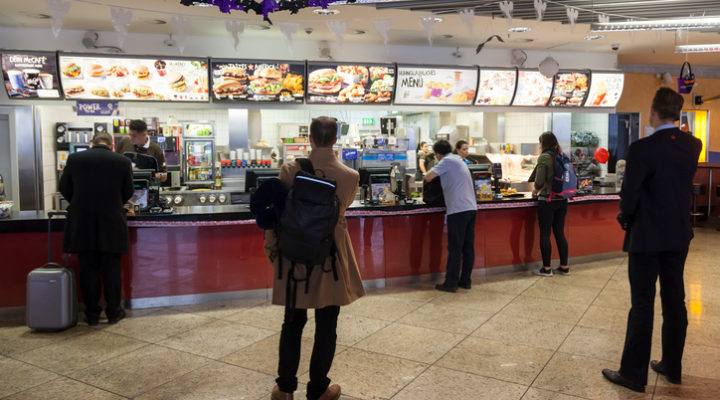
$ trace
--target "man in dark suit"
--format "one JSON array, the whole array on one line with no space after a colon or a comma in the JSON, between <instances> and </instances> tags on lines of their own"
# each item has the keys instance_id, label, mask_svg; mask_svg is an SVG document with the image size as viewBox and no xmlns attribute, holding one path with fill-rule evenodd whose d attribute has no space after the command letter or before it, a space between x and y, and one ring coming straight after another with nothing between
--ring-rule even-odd
<instances>
[{"instance_id":1,"label":"man in dark suit","mask_svg":"<svg viewBox=\"0 0 720 400\"><path fill-rule=\"evenodd\" d=\"M121 256L128 251L128 233L125 212L123 206L133 194L133 181L131 163L129 159L112 151L112 136L104 132L94 135L90 150L70 155L60 181L60 192L70 204L68 208L69 213L64 236L64 251L68 253L77 253L80 269L81 289L85 305L85 311L88 325L97 325L102 310L98 303L103 291L107 305L105 311L109 323L115 323L126 316L121 304Z\"/></svg>"},{"instance_id":2,"label":"man in dark suit","mask_svg":"<svg viewBox=\"0 0 720 400\"><path fill-rule=\"evenodd\" d=\"M650 113L650 124L656 129L653 135L633 143L629 148L626 171L621 193L619 221L626 232L623 250L629 252L629 278L631 289L631 308L628 318L626 337L620 369L616 371L604 369L603 374L609 381L639 392L644 392L648 373L648 363L658 373L664 375L672 383L681 384L681 362L688 323L684 292L683 271L690 241L693 236L690 215L691 189L702 145L699 140L675 127L674 122L679 119L684 100L681 95L668 88L660 88L654 97ZM658 276L660 280L663 319L662 332L662 361L650 361L655 292Z\"/></svg>"}]
</instances>

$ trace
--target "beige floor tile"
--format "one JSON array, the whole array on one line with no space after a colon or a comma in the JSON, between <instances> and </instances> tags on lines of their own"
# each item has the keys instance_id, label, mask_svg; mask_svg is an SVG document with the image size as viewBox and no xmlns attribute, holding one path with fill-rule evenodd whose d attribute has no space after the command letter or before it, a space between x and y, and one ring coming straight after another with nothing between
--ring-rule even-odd
<instances>
[{"instance_id":1,"label":"beige floor tile","mask_svg":"<svg viewBox=\"0 0 720 400\"><path fill-rule=\"evenodd\" d=\"M0 325L0 355L12 356L75 336L92 331L93 329L82 323L72 328L58 332L40 332L34 331L26 326L24 321L19 322L13 321L6 321Z\"/></svg>"},{"instance_id":2,"label":"beige floor tile","mask_svg":"<svg viewBox=\"0 0 720 400\"><path fill-rule=\"evenodd\" d=\"M40 368L12 359L0 355L0 383L0 398L23 391L27 389L56 379L58 375Z\"/></svg>"},{"instance_id":3,"label":"beige floor tile","mask_svg":"<svg viewBox=\"0 0 720 400\"><path fill-rule=\"evenodd\" d=\"M686 344L683 355L683 374L685 374L701 378L709 378L720 382L720 348L689 344Z\"/></svg>"},{"instance_id":4,"label":"beige floor tile","mask_svg":"<svg viewBox=\"0 0 720 400\"><path fill-rule=\"evenodd\" d=\"M439 305L430 303L423 306L400 319L399 322L404 324L462 334L469 334L475 330L494 314L487 312L477 311L450 305Z\"/></svg>"},{"instance_id":5,"label":"beige floor tile","mask_svg":"<svg viewBox=\"0 0 720 400\"><path fill-rule=\"evenodd\" d=\"M381 320L352 315L344 312L342 308L338 318L337 333L337 343L346 346L351 346L371 335L381 329L387 326L390 322ZM303 337L310 339L314 338L315 330L315 321L313 320L307 323L303 332Z\"/></svg>"},{"instance_id":6,"label":"beige floor tile","mask_svg":"<svg viewBox=\"0 0 720 400\"><path fill-rule=\"evenodd\" d=\"M336 356L329 375L333 382L341 385L343 394L365 400L373 400L388 399L392 397L429 367L427 364L351 348ZM307 374L299 378L303 382L307 381Z\"/></svg>"},{"instance_id":7,"label":"beige floor tile","mask_svg":"<svg viewBox=\"0 0 720 400\"><path fill-rule=\"evenodd\" d=\"M285 309L284 307L267 303L260 304L261 305L240 311L224 318L225 320L237 322L243 324L276 331L280 332L283 322ZM314 318L314 312L308 312L308 321Z\"/></svg>"},{"instance_id":8,"label":"beige floor tile","mask_svg":"<svg viewBox=\"0 0 720 400\"><path fill-rule=\"evenodd\" d=\"M236 300L218 303L212 303L182 306L174 308L176 311L184 313L191 313L210 318L224 319L234 314L249 308L257 306L267 302L267 299L254 299Z\"/></svg>"},{"instance_id":9,"label":"beige floor tile","mask_svg":"<svg viewBox=\"0 0 720 400\"><path fill-rule=\"evenodd\" d=\"M500 314L504 314L532 319L536 319L559 322L570 324L575 324L581 317L586 310L587 306L572 303L526 296L520 296L511 302Z\"/></svg>"},{"instance_id":10,"label":"beige floor tile","mask_svg":"<svg viewBox=\"0 0 720 400\"><path fill-rule=\"evenodd\" d=\"M100 388L128 397L136 396L196 369L208 363L207 359L157 345L151 345L80 371L72 373L70 377Z\"/></svg>"},{"instance_id":11,"label":"beige floor tile","mask_svg":"<svg viewBox=\"0 0 720 400\"><path fill-rule=\"evenodd\" d=\"M551 321L535 320L508 315L504 313L499 313L485 323L477 330L471 336L499 341L511 345L519 345L556 350L562 343L573 328L573 325Z\"/></svg>"},{"instance_id":12,"label":"beige floor tile","mask_svg":"<svg viewBox=\"0 0 720 400\"><path fill-rule=\"evenodd\" d=\"M473 282L473 290L487 290L512 295L518 295L524 291L538 280L540 278L523 272L521 273L494 275L490 276L481 281Z\"/></svg>"},{"instance_id":13,"label":"beige floor tile","mask_svg":"<svg viewBox=\"0 0 720 400\"><path fill-rule=\"evenodd\" d=\"M141 400L208 400L223 399L256 400L271 390L275 383L273 376L218 362L212 362L204 366L153 389L136 399Z\"/></svg>"},{"instance_id":14,"label":"beige floor tile","mask_svg":"<svg viewBox=\"0 0 720 400\"><path fill-rule=\"evenodd\" d=\"M611 289L624 291L629 293L630 289L630 286L628 278L627 271L618 270L618 271L607 283L606 287Z\"/></svg>"},{"instance_id":15,"label":"beige floor tile","mask_svg":"<svg viewBox=\"0 0 720 400\"><path fill-rule=\"evenodd\" d=\"M434 289L434 284L428 283L424 284L414 284L407 286L394 286L376 289L368 292L368 295L373 296L377 295L397 297L405 300L409 300L425 302L432 300L443 293Z\"/></svg>"},{"instance_id":16,"label":"beige floor tile","mask_svg":"<svg viewBox=\"0 0 720 400\"><path fill-rule=\"evenodd\" d=\"M573 354L580 355L597 359L606 360L618 365L621 358L624 345L625 337L624 333L614 331L585 327L577 326L570 334L558 351Z\"/></svg>"},{"instance_id":17,"label":"beige floor tile","mask_svg":"<svg viewBox=\"0 0 720 400\"><path fill-rule=\"evenodd\" d=\"M347 313L360 316L388 321L395 321L401 318L405 315L415 310L424 304L424 301L411 300L384 295L369 295L359 299L350 305L341 308L341 312Z\"/></svg>"},{"instance_id":18,"label":"beige floor tile","mask_svg":"<svg viewBox=\"0 0 720 400\"><path fill-rule=\"evenodd\" d=\"M598 274L580 274L573 270L572 270L570 275L565 276L559 275L555 275L550 279L543 279L540 281L546 281L549 283L553 283L563 285L568 285L573 287L586 288L591 288L600 289L604 288L610 279L610 275L606 276Z\"/></svg>"},{"instance_id":19,"label":"beige floor tile","mask_svg":"<svg viewBox=\"0 0 720 400\"><path fill-rule=\"evenodd\" d=\"M528 296L553 300L574 304L588 305L592 303L599 292L601 288L595 288L584 286L579 286L559 280L570 277L559 276L548 279L544 279L539 281L522 293L522 296Z\"/></svg>"},{"instance_id":20,"label":"beige floor tile","mask_svg":"<svg viewBox=\"0 0 720 400\"><path fill-rule=\"evenodd\" d=\"M42 384L3 399L6 400L45 400L49 399L56 400L77 400L81 399L104 400L120 400L125 398L109 392L69 378L61 378Z\"/></svg>"},{"instance_id":21,"label":"beige floor tile","mask_svg":"<svg viewBox=\"0 0 720 400\"><path fill-rule=\"evenodd\" d=\"M80 335L33 350L20 354L16 358L39 367L47 369L60 374L68 374L132 351L148 345L148 343L120 335L114 334L100 330Z\"/></svg>"},{"instance_id":22,"label":"beige floor tile","mask_svg":"<svg viewBox=\"0 0 720 400\"><path fill-rule=\"evenodd\" d=\"M552 350L516 345L506 345L501 342L473 337L469 337L462 342L436 363L437 366L454 369L525 385L529 385L536 377L553 354Z\"/></svg>"},{"instance_id":23,"label":"beige floor tile","mask_svg":"<svg viewBox=\"0 0 720 400\"><path fill-rule=\"evenodd\" d=\"M445 293L430 302L431 304L449 306L456 306L486 312L495 313L504 307L513 300L516 296L491 291L479 290L473 289L469 291L462 290L456 293Z\"/></svg>"},{"instance_id":24,"label":"beige floor tile","mask_svg":"<svg viewBox=\"0 0 720 400\"><path fill-rule=\"evenodd\" d=\"M712 400L720 399L720 380L692 376L690 375L683 375L681 385L671 384L662 375L658 379L654 394L654 399L664 400L683 399Z\"/></svg>"},{"instance_id":25,"label":"beige floor tile","mask_svg":"<svg viewBox=\"0 0 720 400\"><path fill-rule=\"evenodd\" d=\"M631 297L629 291L605 288L599 294L592 304L593 305L601 307L623 310L627 313L631 307Z\"/></svg>"},{"instance_id":26,"label":"beige floor tile","mask_svg":"<svg viewBox=\"0 0 720 400\"><path fill-rule=\"evenodd\" d=\"M499 400L515 400L520 398L527 389L526 386L501 381L472 374L438 367L431 367L419 376L405 388L392 398L395 400L425 400L448 399Z\"/></svg>"},{"instance_id":27,"label":"beige floor tile","mask_svg":"<svg viewBox=\"0 0 720 400\"><path fill-rule=\"evenodd\" d=\"M132 337L141 340L154 343L182 332L196 328L213 320L196 315L176 312L172 310L163 310L142 316L126 318L116 324L103 326L103 329L109 332Z\"/></svg>"},{"instance_id":28,"label":"beige floor tile","mask_svg":"<svg viewBox=\"0 0 720 400\"><path fill-rule=\"evenodd\" d=\"M157 343L165 346L210 358L217 359L270 336L276 333L275 331L244 325L238 323L219 320L216 320L169 338Z\"/></svg>"},{"instance_id":29,"label":"beige floor tile","mask_svg":"<svg viewBox=\"0 0 720 400\"><path fill-rule=\"evenodd\" d=\"M578 324L578 325L582 326L616 331L624 334L627 327L627 321L629 309L606 308L593 305L589 307L589 308Z\"/></svg>"},{"instance_id":30,"label":"beige floor tile","mask_svg":"<svg viewBox=\"0 0 720 400\"><path fill-rule=\"evenodd\" d=\"M462 340L466 336L447 332L396 323L381 330L356 344L354 347L378 353L404 358L415 361L427 363L432 363L436 361Z\"/></svg>"},{"instance_id":31,"label":"beige floor tile","mask_svg":"<svg viewBox=\"0 0 720 400\"><path fill-rule=\"evenodd\" d=\"M522 398L522 400L574 400L583 399L580 397L572 396L551 391L534 388L530 387Z\"/></svg>"},{"instance_id":32,"label":"beige floor tile","mask_svg":"<svg viewBox=\"0 0 720 400\"><path fill-rule=\"evenodd\" d=\"M653 386L657 376L651 371L648 380L650 385L646 387L646 393L638 393L612 383L606 380L602 375L602 369L606 368L615 369L619 366L612 362L576 355L558 352L553 357L533 384L534 387L590 399L615 399L619 400L632 399L651 399Z\"/></svg>"},{"instance_id":33,"label":"beige floor tile","mask_svg":"<svg viewBox=\"0 0 720 400\"><path fill-rule=\"evenodd\" d=\"M686 343L695 344L713 347L720 347L720 321L710 320L702 320L701 318L693 319L689 318L690 320L687 332Z\"/></svg>"}]
</instances>

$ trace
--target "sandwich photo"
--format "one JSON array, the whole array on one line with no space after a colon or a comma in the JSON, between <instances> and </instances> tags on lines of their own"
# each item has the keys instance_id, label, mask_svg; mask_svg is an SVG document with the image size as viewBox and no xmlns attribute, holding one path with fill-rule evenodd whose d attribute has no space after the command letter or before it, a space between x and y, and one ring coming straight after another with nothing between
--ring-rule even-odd
<instances>
[{"instance_id":1,"label":"sandwich photo","mask_svg":"<svg viewBox=\"0 0 720 400\"><path fill-rule=\"evenodd\" d=\"M214 84L213 91L217 96L222 97L231 96L229 95L238 96L244 94L247 86L243 83L239 81L232 79L226 79L218 82Z\"/></svg>"},{"instance_id":2,"label":"sandwich photo","mask_svg":"<svg viewBox=\"0 0 720 400\"><path fill-rule=\"evenodd\" d=\"M65 89L65 92L66 96L71 97L78 96L84 93L85 89L82 85L71 85Z\"/></svg>"},{"instance_id":3,"label":"sandwich photo","mask_svg":"<svg viewBox=\"0 0 720 400\"><path fill-rule=\"evenodd\" d=\"M109 94L108 89L102 86L94 86L90 88L90 93L93 95L101 97L109 97Z\"/></svg>"},{"instance_id":4,"label":"sandwich photo","mask_svg":"<svg viewBox=\"0 0 720 400\"><path fill-rule=\"evenodd\" d=\"M98 78L102 77L104 73L104 69L101 65L97 64L92 64L88 66L88 68L87 75L94 78Z\"/></svg>"},{"instance_id":5,"label":"sandwich photo","mask_svg":"<svg viewBox=\"0 0 720 400\"><path fill-rule=\"evenodd\" d=\"M308 78L308 89L312 92L318 94L330 94L337 93L341 88L342 82L342 78L335 69L331 69L321 69L311 72Z\"/></svg>"},{"instance_id":6,"label":"sandwich photo","mask_svg":"<svg viewBox=\"0 0 720 400\"><path fill-rule=\"evenodd\" d=\"M167 81L171 89L176 92L184 92L187 88L187 86L184 75L176 71L171 71L167 76Z\"/></svg>"},{"instance_id":7,"label":"sandwich photo","mask_svg":"<svg viewBox=\"0 0 720 400\"><path fill-rule=\"evenodd\" d=\"M62 71L63 75L67 76L68 77L74 78L79 76L81 72L81 67L76 64L72 62L71 62L64 65Z\"/></svg>"},{"instance_id":8,"label":"sandwich photo","mask_svg":"<svg viewBox=\"0 0 720 400\"><path fill-rule=\"evenodd\" d=\"M132 72L133 76L140 80L148 79L150 75L150 73L148 67L144 65L139 65L135 67L134 67Z\"/></svg>"},{"instance_id":9,"label":"sandwich photo","mask_svg":"<svg viewBox=\"0 0 720 400\"><path fill-rule=\"evenodd\" d=\"M153 97L154 95L152 90L153 89L146 85L139 85L135 87L134 87L132 91L133 94L136 98L141 99L149 99Z\"/></svg>"},{"instance_id":10,"label":"sandwich photo","mask_svg":"<svg viewBox=\"0 0 720 400\"><path fill-rule=\"evenodd\" d=\"M222 70L222 74L221 76L225 79L232 79L240 81L245 81L248 77L247 72L245 69L234 67L227 67Z\"/></svg>"},{"instance_id":11,"label":"sandwich photo","mask_svg":"<svg viewBox=\"0 0 720 400\"><path fill-rule=\"evenodd\" d=\"M123 77L128 76L128 70L124 66L120 66L116 65L109 68L106 72L107 76L120 78Z\"/></svg>"},{"instance_id":12,"label":"sandwich photo","mask_svg":"<svg viewBox=\"0 0 720 400\"><path fill-rule=\"evenodd\" d=\"M276 68L264 68L256 70L250 80L250 89L257 95L275 95L279 93L282 88L282 75Z\"/></svg>"}]
</instances>

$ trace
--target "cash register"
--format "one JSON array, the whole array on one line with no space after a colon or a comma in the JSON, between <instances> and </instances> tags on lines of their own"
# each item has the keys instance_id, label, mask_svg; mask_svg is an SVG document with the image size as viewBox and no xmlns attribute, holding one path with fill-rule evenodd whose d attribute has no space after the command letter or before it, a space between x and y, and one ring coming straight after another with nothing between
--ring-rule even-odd
<instances>
[{"instance_id":1,"label":"cash register","mask_svg":"<svg viewBox=\"0 0 720 400\"><path fill-rule=\"evenodd\" d=\"M159 196L160 179L156 177L158 166L157 160L152 156L130 152L125 152L124 156L130 159L133 164L133 181L134 193L129 202L133 207L132 213L149 213L153 214L166 213L172 213L173 209Z\"/></svg>"}]
</instances>

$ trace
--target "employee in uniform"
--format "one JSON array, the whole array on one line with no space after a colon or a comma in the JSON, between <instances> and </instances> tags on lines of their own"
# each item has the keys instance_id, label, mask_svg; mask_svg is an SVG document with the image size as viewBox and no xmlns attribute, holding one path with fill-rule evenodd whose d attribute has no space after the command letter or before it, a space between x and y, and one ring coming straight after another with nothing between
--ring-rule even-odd
<instances>
[{"instance_id":1,"label":"employee in uniform","mask_svg":"<svg viewBox=\"0 0 720 400\"><path fill-rule=\"evenodd\" d=\"M156 159L158 166L158 171L163 173L158 175L163 182L167 179L166 170L166 163L164 153L161 147L156 143L151 141L147 133L147 124L141 120L132 120L129 125L129 137L122 139L117 146L116 151L121 154L128 153L135 153L152 156Z\"/></svg>"}]
</instances>

